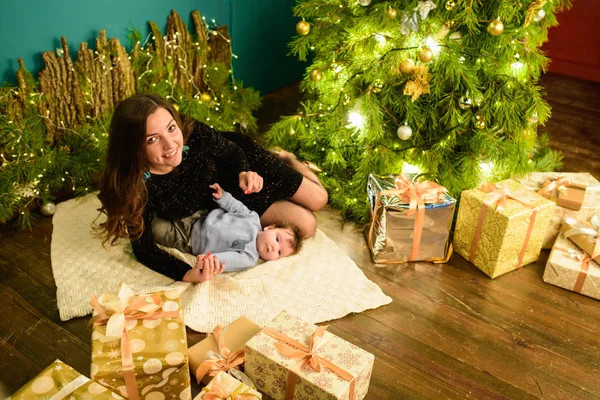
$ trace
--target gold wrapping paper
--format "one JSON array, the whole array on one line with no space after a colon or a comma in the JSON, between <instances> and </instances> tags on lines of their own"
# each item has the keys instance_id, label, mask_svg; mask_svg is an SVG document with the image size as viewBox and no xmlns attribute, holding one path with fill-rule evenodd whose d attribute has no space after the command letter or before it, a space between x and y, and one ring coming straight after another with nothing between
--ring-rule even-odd
<instances>
[{"instance_id":1,"label":"gold wrapping paper","mask_svg":"<svg viewBox=\"0 0 600 400\"><path fill-rule=\"evenodd\" d=\"M362 400L368 390L374 359L374 355L330 333L325 331L319 345L311 355L322 358L355 378L347 381L327 367L321 365L320 372L315 371L309 364L298 370L298 360L281 354L277 347L284 343L265 332L269 328L309 347L311 338L317 327L283 311L246 344L245 372L256 385L257 389L276 400L285 400L290 370L298 374L293 394L295 398L316 400L323 399L331 400L336 399L345 400L350 398L350 391L353 387L354 400Z\"/></svg>"},{"instance_id":2,"label":"gold wrapping paper","mask_svg":"<svg viewBox=\"0 0 600 400\"><path fill-rule=\"evenodd\" d=\"M439 201L434 203L425 203L425 212L423 222L423 227L417 256L415 260L410 260L410 255L413 247L414 229L417 218L417 214L410 215L409 203L403 200L401 196L388 193L396 189L395 176L389 175L375 175L371 174L368 179L367 189L371 207L372 222L366 233L372 260L377 263L388 264L403 263L409 261L441 261L445 259L448 251L448 241L456 200L444 193ZM404 175L410 180L413 175Z\"/></svg>"},{"instance_id":3,"label":"gold wrapping paper","mask_svg":"<svg viewBox=\"0 0 600 400\"><path fill-rule=\"evenodd\" d=\"M256 324L252 321L244 316L242 316L228 325L225 334L225 344L232 353L244 349L245 343L261 330L261 327ZM216 341L214 335L210 335L187 350L192 373L197 377L197 369L207 358L207 353L211 351L219 354L219 349ZM213 377L207 374L202 380L204 383L208 383Z\"/></svg>"},{"instance_id":4,"label":"gold wrapping paper","mask_svg":"<svg viewBox=\"0 0 600 400\"><path fill-rule=\"evenodd\" d=\"M206 399L204 397L220 397L224 400L249 400L262 399L262 394L257 391L253 388L246 385L228 374L224 372L221 372L215 376L205 388L203 388L199 395L194 398L194 400ZM212 394L212 396L207 396L208 392Z\"/></svg>"},{"instance_id":5,"label":"gold wrapping paper","mask_svg":"<svg viewBox=\"0 0 600 400\"><path fill-rule=\"evenodd\" d=\"M596 211L600 206L600 182L589 173L574 173L538 172L529 174L518 181L531 191L537 191L541 190L545 182L555 180L561 177L569 178L572 182L580 187L585 187L585 192L578 191L579 195L583 194L580 210L575 210L560 205L565 203L558 202L559 207L555 207L555 213L552 218L551 222L542 246L543 249L551 249L560 231L562 224L563 218L571 218L583 220L588 220ZM554 197L550 200L557 201Z\"/></svg>"},{"instance_id":6,"label":"gold wrapping paper","mask_svg":"<svg viewBox=\"0 0 600 400\"><path fill-rule=\"evenodd\" d=\"M519 267L519 259L529 231L529 235L520 267L538 259L547 228L552 218L556 205L551 201L530 191L526 191L533 199L532 205L537 211L531 231L530 226L533 210L514 199L508 199L504 208L500 210L497 206L488 207L478 241L474 259L470 260L471 252L480 215L487 193L479 189L463 191L457 217L454 235L454 250L475 265L492 279ZM513 191L525 191L523 186L513 180L505 180L498 184L506 187Z\"/></svg>"},{"instance_id":7,"label":"gold wrapping paper","mask_svg":"<svg viewBox=\"0 0 600 400\"><path fill-rule=\"evenodd\" d=\"M32 380L14 393L6 400L45 399L59 400L65 399L92 400L90 399L107 400L122 399L122 397L77 372L73 368L57 359Z\"/></svg>"},{"instance_id":8,"label":"gold wrapping paper","mask_svg":"<svg viewBox=\"0 0 600 400\"><path fill-rule=\"evenodd\" d=\"M578 248L574 243L567 239L563 235L559 235L554 245L547 262L543 277L544 282L600 300L600 265L594 261L586 260L587 254Z\"/></svg>"},{"instance_id":9,"label":"gold wrapping paper","mask_svg":"<svg viewBox=\"0 0 600 400\"><path fill-rule=\"evenodd\" d=\"M191 394L185 325L181 315L181 308L179 298L179 294L176 289L152 294L159 296L162 301L160 312L178 312L178 317L166 318L131 320L124 321L128 336L133 359L134 369L139 398L144 399L152 399L166 397L181 400L191 399ZM124 397L129 397L127 391L123 374L121 343L121 337L106 336L107 325L94 325L92 333L92 353L91 376L93 380L107 387L113 388Z\"/></svg>"}]
</instances>

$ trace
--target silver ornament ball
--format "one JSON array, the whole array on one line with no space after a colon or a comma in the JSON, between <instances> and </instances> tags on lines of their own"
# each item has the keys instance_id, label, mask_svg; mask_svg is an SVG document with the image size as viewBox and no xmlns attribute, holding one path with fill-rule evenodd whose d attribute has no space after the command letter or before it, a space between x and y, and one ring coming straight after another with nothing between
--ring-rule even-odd
<instances>
[{"instance_id":1,"label":"silver ornament ball","mask_svg":"<svg viewBox=\"0 0 600 400\"><path fill-rule=\"evenodd\" d=\"M48 216L49 216L53 215L56 211L56 205L52 202L47 202L40 207L40 211L43 215Z\"/></svg>"},{"instance_id":2,"label":"silver ornament ball","mask_svg":"<svg viewBox=\"0 0 600 400\"><path fill-rule=\"evenodd\" d=\"M371 4L371 0L358 0L359 4L362 6L369 6Z\"/></svg>"},{"instance_id":3,"label":"silver ornament ball","mask_svg":"<svg viewBox=\"0 0 600 400\"><path fill-rule=\"evenodd\" d=\"M411 137L413 133L412 128L407 125L403 125L398 128L397 132L397 136L402 140L407 140Z\"/></svg>"},{"instance_id":4,"label":"silver ornament ball","mask_svg":"<svg viewBox=\"0 0 600 400\"><path fill-rule=\"evenodd\" d=\"M459 108L463 110L468 109L470 109L472 105L472 102L470 98L466 96L463 96L459 99L458 104Z\"/></svg>"}]
</instances>

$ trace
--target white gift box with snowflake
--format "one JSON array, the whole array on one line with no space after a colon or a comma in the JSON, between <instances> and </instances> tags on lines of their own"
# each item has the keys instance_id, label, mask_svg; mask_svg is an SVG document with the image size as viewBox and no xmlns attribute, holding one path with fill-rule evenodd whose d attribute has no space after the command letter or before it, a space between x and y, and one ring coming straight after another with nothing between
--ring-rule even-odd
<instances>
[{"instance_id":1,"label":"white gift box with snowflake","mask_svg":"<svg viewBox=\"0 0 600 400\"><path fill-rule=\"evenodd\" d=\"M135 296L126 285L122 285L117 295L106 294L92 300L91 304L94 309L92 339L92 354L91 375L92 379L102 385L112 388L125 397L132 399L162 399L175 398L179 400L191 400L191 394L185 325L182 318L178 291L173 290Z\"/></svg>"},{"instance_id":2,"label":"white gift box with snowflake","mask_svg":"<svg viewBox=\"0 0 600 400\"><path fill-rule=\"evenodd\" d=\"M298 400L335 399L361 400L365 396L368 390L374 360L374 356L366 351L326 331L326 327L318 327L304 321L284 311L275 318L246 344L245 353L245 372L255 384L258 390L276 400L293 398Z\"/></svg>"}]
</instances>

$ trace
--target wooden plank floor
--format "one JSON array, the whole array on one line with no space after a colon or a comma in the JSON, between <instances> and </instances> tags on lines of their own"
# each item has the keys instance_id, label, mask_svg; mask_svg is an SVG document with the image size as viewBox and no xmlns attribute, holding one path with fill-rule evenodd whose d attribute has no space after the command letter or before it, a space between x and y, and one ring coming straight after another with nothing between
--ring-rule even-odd
<instances>
[{"instance_id":1,"label":"wooden plank floor","mask_svg":"<svg viewBox=\"0 0 600 400\"><path fill-rule=\"evenodd\" d=\"M335 210L328 208L317 214L320 228L345 250L371 280L377 283L394 301L389 305L332 321L329 328L332 332L375 354L376 358L368 399L600 399L600 302L544 283L541 279L548 252L544 251L539 261L492 281L461 257L455 254L447 265L420 263L391 266L376 265L371 262L360 227L342 222ZM43 218L32 232L16 232L8 225L0 226L0 380L8 395L28 381L56 358L60 358L84 374L89 375L90 334L85 317L61 323L57 310L54 283L50 262L51 218ZM600 178L600 84L550 74L543 77L542 84L547 90L547 99L553 107L553 117L542 131L550 132L552 147L562 150L565 156L565 171L589 171ZM293 85L266 96L264 106L259 115L262 130L280 115L294 113L298 100L297 86ZM197 343L204 335L189 331L189 344Z\"/></svg>"}]
</instances>

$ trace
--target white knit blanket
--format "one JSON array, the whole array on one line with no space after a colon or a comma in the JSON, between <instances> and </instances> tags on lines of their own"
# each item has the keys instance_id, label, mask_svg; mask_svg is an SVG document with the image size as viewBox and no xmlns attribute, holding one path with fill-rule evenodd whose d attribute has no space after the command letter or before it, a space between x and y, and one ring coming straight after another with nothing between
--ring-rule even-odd
<instances>
[{"instance_id":1,"label":"white knit blanket","mask_svg":"<svg viewBox=\"0 0 600 400\"><path fill-rule=\"evenodd\" d=\"M98 217L99 199L93 194L58 204L53 220L54 227L51 245L52 268L57 288L57 303L62 321L92 313L89 303L92 294L116 293L120 282L125 282L135 291L140 293L175 288L180 292L186 325L195 331L209 332L218 324L228 324L243 315L263 326L283 310L288 310L307 322L316 323L340 318L348 314L375 308L390 303L392 299L385 295L378 286L366 278L360 269L338 246L321 231L306 241L299 254L275 261L265 262L245 271L218 275L212 281L195 284L174 281L145 267L134 258L129 241L123 241L116 246L103 247L100 240L92 236L91 224ZM169 249L193 264L194 256ZM95 222L104 221L103 216Z\"/></svg>"}]
</instances>

